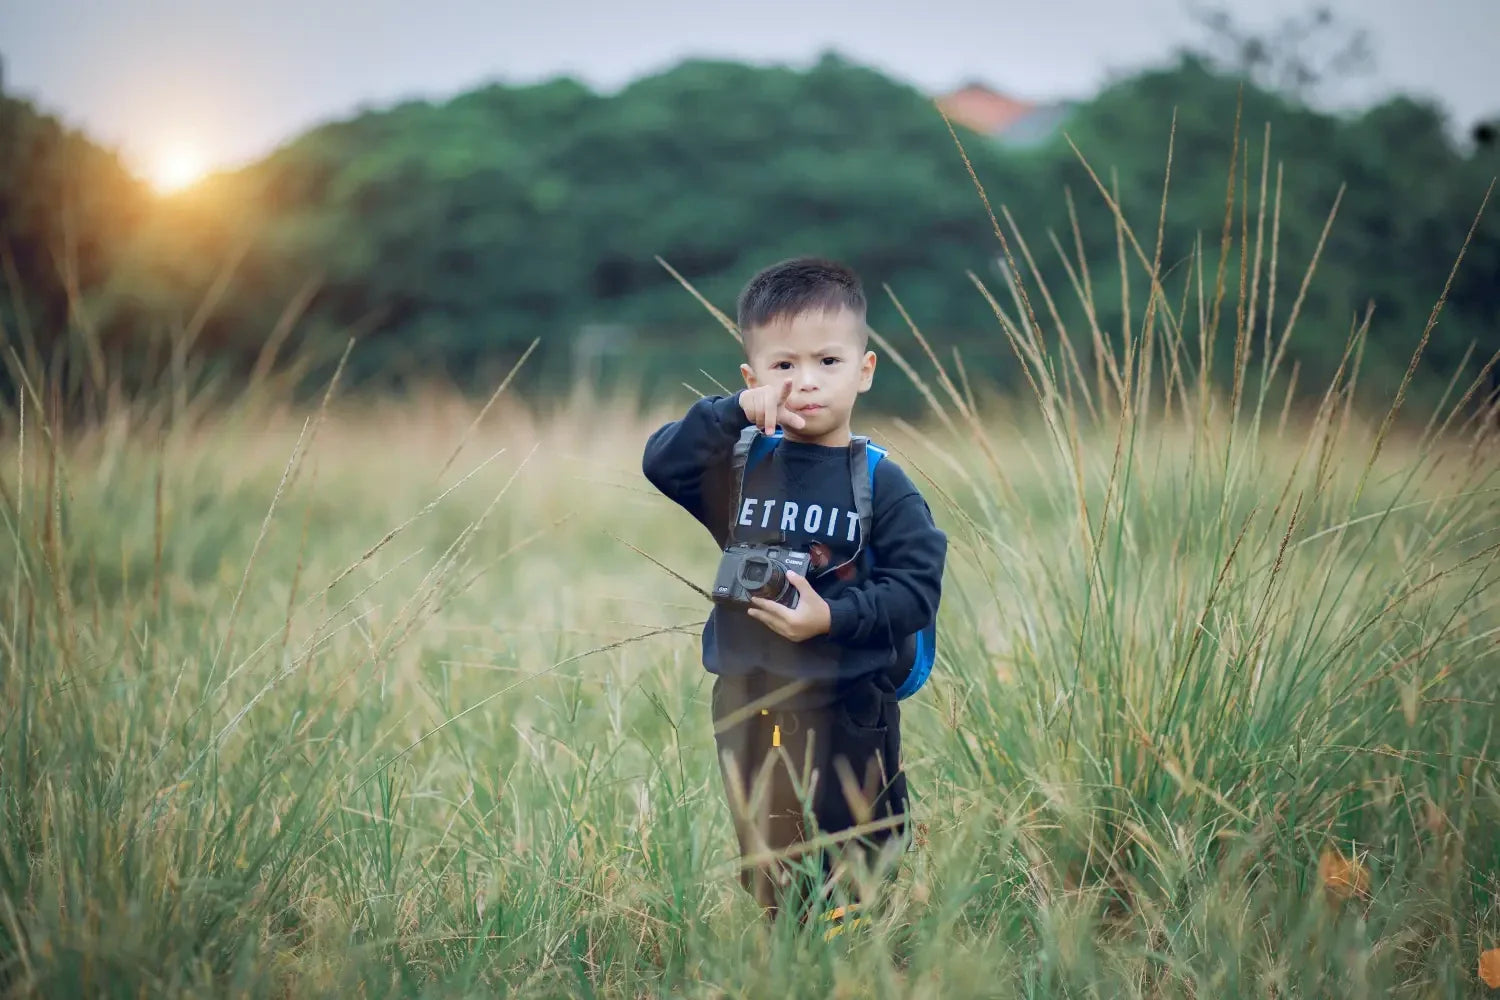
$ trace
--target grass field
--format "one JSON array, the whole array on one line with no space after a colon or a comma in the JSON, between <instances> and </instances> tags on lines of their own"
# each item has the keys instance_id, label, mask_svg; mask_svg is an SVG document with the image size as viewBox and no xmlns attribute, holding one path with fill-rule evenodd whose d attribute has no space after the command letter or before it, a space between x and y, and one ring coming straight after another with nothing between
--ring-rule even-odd
<instances>
[{"instance_id":1,"label":"grass field","mask_svg":"<svg viewBox=\"0 0 1500 1000\"><path fill-rule=\"evenodd\" d=\"M1500 943L1500 779L1496 775L1495 444L1388 442L1366 476L1373 433L1358 421L1231 438L1220 419L1129 422L1052 448L1046 426L988 429L982 446L962 429L874 428L921 477L952 540L938 676L906 709L908 761L923 829L879 918L834 943L762 926L735 885L730 824L714 774L706 678L695 656L703 599L628 547L703 581L716 556L708 536L643 484L637 462L650 423L604 407L537 420L505 408L464 439L476 408L434 399L406 406L333 406L320 417L250 408L189 432L111 424L54 452L35 420L7 447L4 715L0 762L3 981L12 995L645 995L1345 995L1409 985L1416 995L1460 995L1473 986L1479 952Z\"/></svg>"},{"instance_id":2,"label":"grass field","mask_svg":"<svg viewBox=\"0 0 1500 1000\"><path fill-rule=\"evenodd\" d=\"M1481 954L1500 946L1500 600L1500 449L1459 386L1438 413L1362 414L1350 406L1352 368L1285 408L1249 314L1233 388L1209 391L1186 323L1162 312L1144 346L1085 377L1041 361L1040 337L996 305L1036 388L1031 400L976 400L910 336L885 344L880 379L903 378L893 345L934 400L927 421L863 423L921 483L951 541L935 679L903 711L918 836L867 923L834 940L761 920L736 884L733 836L717 778L697 636L706 602L654 562L703 583L718 555L704 532L647 487L638 470L645 434L691 402L688 388L643 418L631 406L576 400L543 413L435 396L379 404L333 393L325 407L294 409L264 391L192 419L155 399L118 405L92 429L64 434L33 391L5 415L0 460L0 996L912 996L1276 997L1481 995Z\"/></svg>"}]
</instances>

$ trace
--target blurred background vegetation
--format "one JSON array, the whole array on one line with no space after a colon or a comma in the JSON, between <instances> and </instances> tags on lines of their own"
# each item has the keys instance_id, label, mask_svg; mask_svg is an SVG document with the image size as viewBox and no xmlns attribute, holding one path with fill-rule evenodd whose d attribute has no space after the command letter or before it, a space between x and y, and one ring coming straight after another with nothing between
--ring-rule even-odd
<instances>
[{"instance_id":1,"label":"blurred background vegetation","mask_svg":"<svg viewBox=\"0 0 1500 1000\"><path fill-rule=\"evenodd\" d=\"M51 373L62 397L81 400L175 384L236 386L294 357L307 363L291 376L310 392L324 381L351 334L360 338L348 374L354 386L399 391L432 379L484 393L540 338L519 390L541 400L580 388L707 386L697 369L731 375L737 348L658 260L665 261L725 311L754 269L789 255L814 252L851 261L868 282L876 331L903 326L886 285L945 355L957 348L972 380L1006 391L1020 384L1013 357L970 272L1008 303L1001 247L933 98L832 53L806 70L690 60L605 96L568 77L530 86L484 86L441 103L409 102L312 129L258 162L161 198L129 174L117 157L23 100L0 95L0 322L24 365ZM1208 10L1206 43L1162 67L1119 80L1088 100L1059 106L1023 141L954 127L1016 250L1023 236L1082 360L1090 360L1088 325L1064 257L1086 260L1099 326L1120 344L1122 300L1115 220L1080 157L1111 187L1136 232L1154 234L1175 118L1171 187L1160 261L1174 302L1188 282L1216 281L1182 267L1197 241L1218 248L1230 174L1252 193L1246 224L1254 234L1262 168L1268 169L1267 201L1280 197L1273 332L1280 333L1331 211L1338 211L1305 297L1285 368L1316 385L1331 377L1352 322L1374 307L1359 391L1376 404L1389 401L1500 164L1492 125L1449 123L1436 105L1399 97L1350 116L1315 111L1306 100L1326 80L1368 64L1360 35L1322 18L1255 37ZM1492 210L1482 217L1412 390L1418 398L1441 390L1477 343L1471 377L1500 339L1500 222ZM871 401L898 413L918 402L906 379L887 379ZM15 397L15 359L6 357L0 392ZM1232 301L1241 266L1234 255L1223 263ZM1216 335L1232 339L1235 321L1226 308ZM1318 31L1335 44L1299 45ZM1055 321L1036 303L1050 337Z\"/></svg>"}]
</instances>

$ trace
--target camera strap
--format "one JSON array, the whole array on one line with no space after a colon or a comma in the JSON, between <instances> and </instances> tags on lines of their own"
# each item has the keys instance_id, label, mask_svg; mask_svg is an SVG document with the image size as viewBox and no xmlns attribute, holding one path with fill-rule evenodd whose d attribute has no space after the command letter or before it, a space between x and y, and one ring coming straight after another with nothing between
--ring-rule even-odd
<instances>
[{"instance_id":1,"label":"camera strap","mask_svg":"<svg viewBox=\"0 0 1500 1000\"><path fill-rule=\"evenodd\" d=\"M848 449L849 474L859 526L859 541L854 555L840 564L819 570L816 575L821 576L849 565L865 551L871 535L873 498L868 459L869 438L857 435L852 437ZM728 523L730 541L735 540L739 515L743 502L745 478L749 468L768 456L784 436L780 430L770 436L762 434L758 426L751 424L743 429L732 453L732 472L735 488Z\"/></svg>"}]
</instances>

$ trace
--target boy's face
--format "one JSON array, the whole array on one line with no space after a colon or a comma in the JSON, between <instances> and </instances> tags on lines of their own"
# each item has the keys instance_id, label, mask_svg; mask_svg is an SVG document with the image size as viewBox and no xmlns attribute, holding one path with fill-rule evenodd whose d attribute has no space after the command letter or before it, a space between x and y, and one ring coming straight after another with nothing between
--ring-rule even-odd
<instances>
[{"instance_id":1,"label":"boy's face","mask_svg":"<svg viewBox=\"0 0 1500 1000\"><path fill-rule=\"evenodd\" d=\"M790 377L793 383L786 405L807 422L800 430L782 426L788 439L832 446L846 445L850 439L850 420L857 396L870 388L876 363L876 354L864 349L865 333L863 319L845 308L834 312L815 311L779 320L746 332L749 360L740 369L748 387L782 383Z\"/></svg>"}]
</instances>

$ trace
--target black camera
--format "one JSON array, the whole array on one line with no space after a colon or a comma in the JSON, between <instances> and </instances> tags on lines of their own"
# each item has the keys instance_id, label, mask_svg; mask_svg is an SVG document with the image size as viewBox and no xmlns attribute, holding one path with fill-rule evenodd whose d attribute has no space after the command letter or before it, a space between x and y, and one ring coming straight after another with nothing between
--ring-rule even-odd
<instances>
[{"instance_id":1,"label":"black camera","mask_svg":"<svg viewBox=\"0 0 1500 1000\"><path fill-rule=\"evenodd\" d=\"M789 608L797 607L799 593L787 578L787 572L795 572L806 577L810 562L810 554L784 547L744 543L731 546L724 551L711 595L715 603L737 607L748 607L752 596L778 602Z\"/></svg>"}]
</instances>

